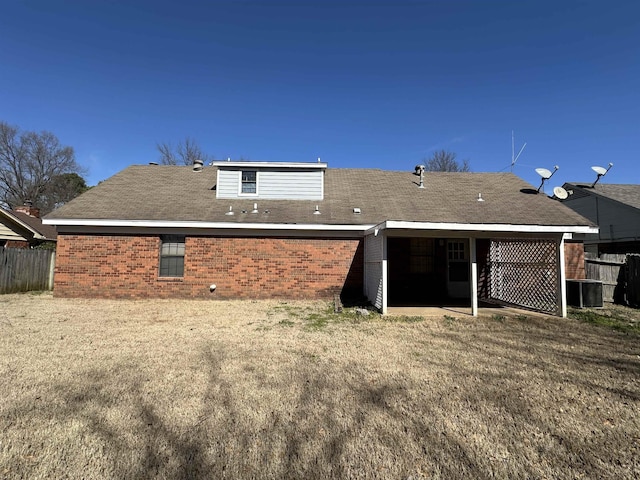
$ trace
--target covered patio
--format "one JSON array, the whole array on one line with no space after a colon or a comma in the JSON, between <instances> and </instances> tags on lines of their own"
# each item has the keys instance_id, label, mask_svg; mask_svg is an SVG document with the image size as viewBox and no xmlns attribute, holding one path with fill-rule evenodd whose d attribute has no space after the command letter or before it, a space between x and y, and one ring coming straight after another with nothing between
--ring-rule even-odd
<instances>
[{"instance_id":1,"label":"covered patio","mask_svg":"<svg viewBox=\"0 0 640 480\"><path fill-rule=\"evenodd\" d=\"M365 235L364 256L365 296L383 313L421 311L414 314L441 316L449 311L455 314L478 316L480 310L508 307L566 317L564 242L575 234L587 233L588 227L541 226L521 225L451 224L386 221L368 230Z\"/></svg>"}]
</instances>

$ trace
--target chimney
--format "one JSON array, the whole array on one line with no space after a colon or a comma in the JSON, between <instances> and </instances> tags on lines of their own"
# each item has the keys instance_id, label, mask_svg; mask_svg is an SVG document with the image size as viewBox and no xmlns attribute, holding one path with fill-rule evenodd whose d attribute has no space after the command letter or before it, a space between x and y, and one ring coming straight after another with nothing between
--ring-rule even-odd
<instances>
[{"instance_id":1,"label":"chimney","mask_svg":"<svg viewBox=\"0 0 640 480\"><path fill-rule=\"evenodd\" d=\"M33 205L32 201L28 200L26 200L22 206L15 207L14 210L16 212L20 212L36 218L40 218L40 210L37 208L33 207Z\"/></svg>"}]
</instances>

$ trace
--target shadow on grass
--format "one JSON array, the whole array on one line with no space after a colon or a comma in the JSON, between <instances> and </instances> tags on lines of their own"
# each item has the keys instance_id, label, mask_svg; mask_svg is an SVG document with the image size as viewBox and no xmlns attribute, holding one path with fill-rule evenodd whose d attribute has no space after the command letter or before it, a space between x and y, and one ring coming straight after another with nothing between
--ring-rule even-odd
<instances>
[{"instance_id":1,"label":"shadow on grass","mask_svg":"<svg viewBox=\"0 0 640 480\"><path fill-rule=\"evenodd\" d=\"M68 472L52 472L107 478L373 478L538 478L548 476L602 478L639 468L629 447L635 440L628 436L634 425L616 432L582 422L579 409L572 412L579 425L572 430L560 425L562 418L554 413L561 407L571 410L570 397L561 392L569 388L583 390L590 403L608 395L633 410L638 406L638 362L614 354L632 348L628 343L620 347L615 336L604 337L590 333L571 338L557 323L508 321L484 330L479 327L471 338L450 330L429 333L448 347L421 357L422 361L450 383L431 385L401 371L380 375L360 363L338 369L322 358L298 357L275 379L255 366L249 351L237 353L222 343L209 344L200 352L197 370L206 374L206 383L195 399L183 394L176 399L179 405L156 404L153 381L131 364L120 364L108 369L79 372L75 381L54 384L40 396L50 399L47 404L31 399L29 404L4 412L9 426L27 416L36 424L77 422L80 426L71 454L80 457L79 449L92 445L84 465ZM476 433L491 437L491 429L500 431L506 454L499 458L494 455L495 447L472 439ZM20 460L7 468L33 478L34 467ZM232 362L241 362L243 378L224 369ZM181 403L197 405L181 413ZM465 355L471 353L476 362L464 362ZM581 341L581 350L573 352L571 347ZM523 382L524 373L535 381ZM540 399L550 402L540 408ZM549 393L535 392L536 386Z\"/></svg>"}]
</instances>

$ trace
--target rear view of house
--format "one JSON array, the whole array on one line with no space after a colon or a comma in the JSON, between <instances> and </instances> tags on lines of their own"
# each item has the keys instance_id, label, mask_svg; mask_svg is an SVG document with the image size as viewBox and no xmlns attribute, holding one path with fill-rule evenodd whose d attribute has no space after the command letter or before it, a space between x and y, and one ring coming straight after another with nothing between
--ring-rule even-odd
<instances>
[{"instance_id":1,"label":"rear view of house","mask_svg":"<svg viewBox=\"0 0 640 480\"><path fill-rule=\"evenodd\" d=\"M330 169L325 163L225 162L201 168L150 165L129 167L49 215L45 221L56 226L59 232L54 293L59 296L266 298L325 298L363 295L384 313L391 305L467 305L475 316L482 302L504 303L560 315L565 314L564 277L581 275L582 235L597 232L595 224L537 191L510 173L463 173L386 171L373 169Z\"/></svg>"}]
</instances>

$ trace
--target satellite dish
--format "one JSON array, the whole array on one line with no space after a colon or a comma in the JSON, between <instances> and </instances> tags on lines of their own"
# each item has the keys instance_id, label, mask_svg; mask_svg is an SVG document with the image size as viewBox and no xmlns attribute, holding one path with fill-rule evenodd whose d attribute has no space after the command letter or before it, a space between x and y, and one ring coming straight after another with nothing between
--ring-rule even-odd
<instances>
[{"instance_id":1,"label":"satellite dish","mask_svg":"<svg viewBox=\"0 0 640 480\"><path fill-rule=\"evenodd\" d=\"M548 179L552 176L552 172L547 169L543 168L536 168L535 170L544 180Z\"/></svg>"},{"instance_id":2,"label":"satellite dish","mask_svg":"<svg viewBox=\"0 0 640 480\"><path fill-rule=\"evenodd\" d=\"M553 188L554 197L560 200L564 200L564 199L568 198L568 192L562 187L558 186Z\"/></svg>"},{"instance_id":3,"label":"satellite dish","mask_svg":"<svg viewBox=\"0 0 640 480\"><path fill-rule=\"evenodd\" d=\"M543 168L536 168L535 171L541 176L542 180L541 184L538 189L537 191L540 192L544 185L545 181L552 177L560 167L556 166L558 165L554 166L554 171L552 172L547 169Z\"/></svg>"},{"instance_id":4,"label":"satellite dish","mask_svg":"<svg viewBox=\"0 0 640 480\"><path fill-rule=\"evenodd\" d=\"M613 163L609 163L607 169L604 168L599 166L593 166L591 167L593 171L597 173L597 177L596 179L591 186L591 188L595 187L595 186L602 176L606 175L609 170L613 165Z\"/></svg>"}]
</instances>

